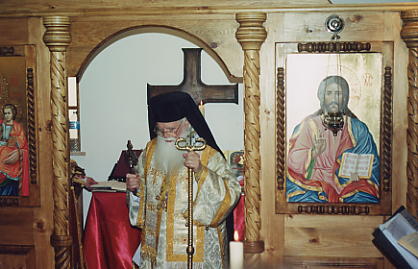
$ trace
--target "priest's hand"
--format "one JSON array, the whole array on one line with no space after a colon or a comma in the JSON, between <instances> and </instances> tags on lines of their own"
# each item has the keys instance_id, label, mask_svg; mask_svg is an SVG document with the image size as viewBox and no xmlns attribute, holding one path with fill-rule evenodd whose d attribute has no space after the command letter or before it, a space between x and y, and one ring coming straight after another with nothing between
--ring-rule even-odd
<instances>
[{"instance_id":1,"label":"priest's hand","mask_svg":"<svg viewBox=\"0 0 418 269\"><path fill-rule=\"evenodd\" d=\"M137 191L139 187L140 179L139 175L133 174L129 174L129 172L126 176L126 180L127 190L132 191L130 192L135 192Z\"/></svg>"},{"instance_id":2,"label":"priest's hand","mask_svg":"<svg viewBox=\"0 0 418 269\"><path fill-rule=\"evenodd\" d=\"M201 168L200 155L196 152L192 151L183 154L184 161L184 165L188 168L194 169L192 170L197 173Z\"/></svg>"}]
</instances>

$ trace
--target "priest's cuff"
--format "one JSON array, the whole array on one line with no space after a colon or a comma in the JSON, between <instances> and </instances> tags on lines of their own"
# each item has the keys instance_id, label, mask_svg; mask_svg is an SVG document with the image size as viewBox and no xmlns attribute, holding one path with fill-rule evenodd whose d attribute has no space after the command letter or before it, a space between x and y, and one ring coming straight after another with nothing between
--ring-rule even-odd
<instances>
[{"instance_id":1,"label":"priest's cuff","mask_svg":"<svg viewBox=\"0 0 418 269\"><path fill-rule=\"evenodd\" d=\"M195 173L195 179L196 183L198 183L202 177L202 176L204 173L204 171L208 169L206 166L201 165L199 170L196 172Z\"/></svg>"}]
</instances>

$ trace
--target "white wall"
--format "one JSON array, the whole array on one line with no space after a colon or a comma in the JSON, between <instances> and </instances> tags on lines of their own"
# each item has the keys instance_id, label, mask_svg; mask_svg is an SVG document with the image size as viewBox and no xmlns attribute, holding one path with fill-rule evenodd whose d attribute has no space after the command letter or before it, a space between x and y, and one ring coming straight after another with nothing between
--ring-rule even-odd
<instances>
[{"instance_id":1,"label":"white wall","mask_svg":"<svg viewBox=\"0 0 418 269\"><path fill-rule=\"evenodd\" d=\"M81 150L87 154L83 156L71 156L81 167L85 168L87 175L98 181L106 181L122 150L126 149L127 139L131 140L135 149L144 148L146 143L149 139L146 103L146 83L157 85L178 85L183 79L183 53L181 48L193 48L197 46L186 40L167 34L147 33L132 35L124 38L113 43L96 56L87 68L79 84L81 139ZM219 147L223 150L243 150L243 127L242 84L239 88L239 104L205 104L205 116ZM202 51L202 81L207 84L230 84L220 67L206 52ZM90 197L89 193L84 192L85 210L87 209Z\"/></svg>"}]
</instances>

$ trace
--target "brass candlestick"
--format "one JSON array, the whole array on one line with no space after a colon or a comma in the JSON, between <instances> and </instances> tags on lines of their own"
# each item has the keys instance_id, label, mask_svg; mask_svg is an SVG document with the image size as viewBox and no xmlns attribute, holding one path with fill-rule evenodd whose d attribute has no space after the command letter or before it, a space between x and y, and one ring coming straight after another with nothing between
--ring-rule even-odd
<instances>
[{"instance_id":1,"label":"brass candlestick","mask_svg":"<svg viewBox=\"0 0 418 269\"><path fill-rule=\"evenodd\" d=\"M193 188L194 172L192 168L188 168L188 218L187 222L188 228L188 245L186 249L187 254L188 258L188 269L193 269L193 257L194 253L193 238ZM202 151L206 146L206 142L203 138L197 137L199 138L194 139L194 132L191 132L188 136L188 141L184 138L181 137L176 140L175 145L178 150L189 151L187 152L196 151Z\"/></svg>"}]
</instances>

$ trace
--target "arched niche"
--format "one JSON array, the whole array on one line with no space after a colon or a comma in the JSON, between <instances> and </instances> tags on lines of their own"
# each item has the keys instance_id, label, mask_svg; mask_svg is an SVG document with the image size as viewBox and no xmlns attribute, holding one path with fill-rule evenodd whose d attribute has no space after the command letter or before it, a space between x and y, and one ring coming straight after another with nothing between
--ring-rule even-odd
<instances>
[{"instance_id":1,"label":"arched niche","mask_svg":"<svg viewBox=\"0 0 418 269\"><path fill-rule=\"evenodd\" d=\"M135 34L148 33L160 33L174 35L189 41L197 46L202 48L207 53L218 63L231 83L235 83L242 82L242 75L243 57L241 48L235 37L236 26L233 20L230 21L231 29L216 28L208 24L207 31L191 26L189 30L187 25L181 27L174 27L169 25L141 24L118 29L96 25L98 28L97 32L93 30L93 25L75 21L72 24L72 41L69 47L67 56L68 64L68 68L67 72L68 76L75 76L80 80L85 70L91 61L97 55L104 49L114 42L125 37Z\"/></svg>"},{"instance_id":2,"label":"arched niche","mask_svg":"<svg viewBox=\"0 0 418 269\"><path fill-rule=\"evenodd\" d=\"M110 61L102 61L102 57L116 52L112 49L112 45L120 46L124 42L139 40L141 36L167 36L184 41L186 48L190 44L200 48L206 45L202 42L195 38L191 40L190 36L181 31L165 28L145 27L128 29L113 35L99 43L85 60L79 72L80 102L81 150L86 152L86 156L72 156L86 171L89 175L100 181L106 180L121 151L126 148L127 139L132 140L134 147L139 149L144 147L149 138L148 135L146 109L146 83L155 84L166 84L175 85L182 81L183 69L183 55L180 47L166 49L182 56L177 58L175 67L169 70L161 64L152 64L162 68L159 75L163 81L156 81L141 72L140 61L149 61L138 56L148 52L140 52L145 47L134 45L126 46L122 58L103 72L100 79L95 78L96 82L92 81L91 70L98 69L99 61L106 69ZM242 90L241 88L239 104L206 104L206 117L219 145L223 150L238 151L243 149L243 121ZM214 58L206 49L202 54L202 80L209 85L230 84L230 78L225 72L226 66L216 53ZM113 77L109 69L124 69L124 61L129 61L131 68L139 68L126 75L126 79L130 78L131 82L122 81L118 76ZM123 116L124 120L122 124L117 123L112 125L119 134L113 134L109 135L112 118L110 111L106 111L106 107L119 110ZM204 73L212 71L223 77L221 81L214 81L212 76L211 80L206 81ZM209 60L216 66L216 70L210 69L205 69L205 63ZM99 125L92 129L90 124L94 124L94 119L101 121L105 126ZM152 80L133 79L134 73L138 76L144 76ZM234 138L228 128L232 125L236 130ZM165 43L158 39L160 49L171 42ZM109 98L111 89L120 94ZM146 72L158 72L155 67ZM96 132L101 135L95 137L92 133ZM176 75L166 74L172 70ZM107 84L113 84L113 88L109 89ZM224 112L223 116L218 116L220 111ZM106 143L104 138L105 136L110 143ZM177 76L178 82L172 79ZM135 114L135 118L127 119ZM215 120L222 117L223 121ZM160 55L153 54L156 58ZM102 148L106 144L106 149ZM137 66L133 66L135 62Z\"/></svg>"}]
</instances>

